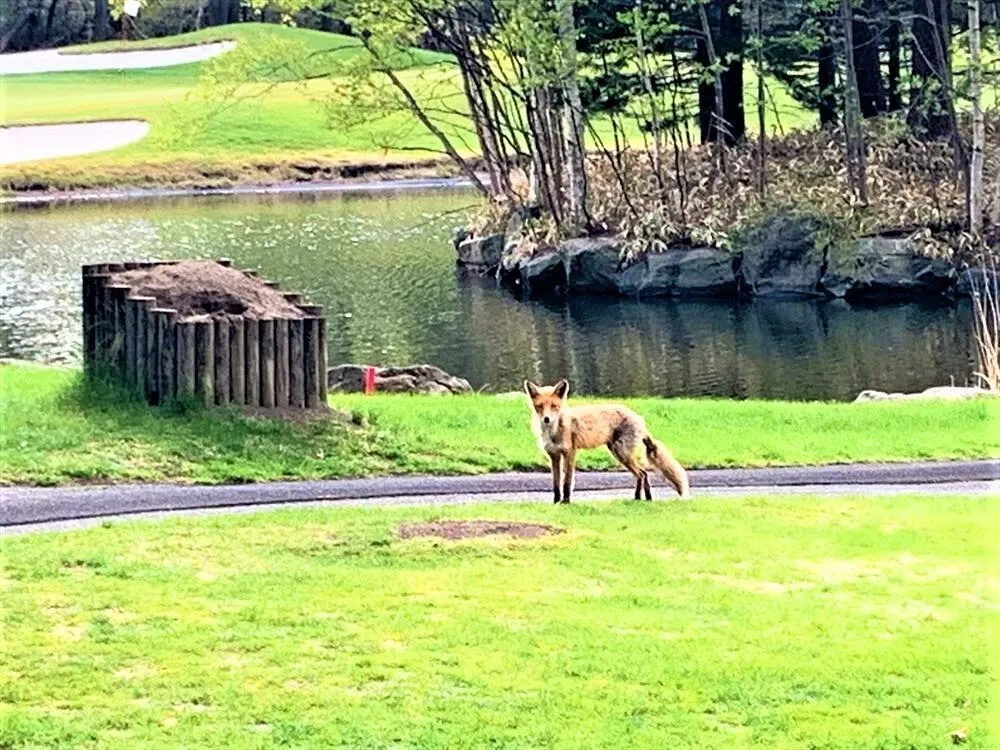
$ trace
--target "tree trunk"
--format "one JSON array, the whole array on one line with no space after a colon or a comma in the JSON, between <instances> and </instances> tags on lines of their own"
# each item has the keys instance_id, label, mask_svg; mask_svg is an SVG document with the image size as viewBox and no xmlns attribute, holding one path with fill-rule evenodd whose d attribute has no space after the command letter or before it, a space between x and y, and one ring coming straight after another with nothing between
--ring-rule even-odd
<instances>
[{"instance_id":1,"label":"tree trunk","mask_svg":"<svg viewBox=\"0 0 1000 750\"><path fill-rule=\"evenodd\" d=\"M857 79L852 51L854 47L852 9L851 0L841 0L841 11L845 42L845 62L846 72L844 84L844 114L846 161L852 190L862 205L868 205L866 157L864 139L860 123L860 110Z\"/></svg>"},{"instance_id":2,"label":"tree trunk","mask_svg":"<svg viewBox=\"0 0 1000 750\"><path fill-rule=\"evenodd\" d=\"M205 6L205 0L198 0L197 15L196 13L195 28L197 30L201 30L204 16Z\"/></svg>"},{"instance_id":3,"label":"tree trunk","mask_svg":"<svg viewBox=\"0 0 1000 750\"><path fill-rule=\"evenodd\" d=\"M948 53L950 46L950 3L946 0L914 0L911 50L913 87L911 91L908 121L912 127L921 130L931 137L942 137L950 134L952 129L949 115L950 103L950 61Z\"/></svg>"},{"instance_id":4,"label":"tree trunk","mask_svg":"<svg viewBox=\"0 0 1000 750\"><path fill-rule=\"evenodd\" d=\"M557 4L560 42L562 57L561 85L562 93L562 136L568 189L566 219L566 227L571 234L578 234L583 230L586 220L586 182L583 137L583 110L577 75L576 30L572 0L558 0Z\"/></svg>"},{"instance_id":5,"label":"tree trunk","mask_svg":"<svg viewBox=\"0 0 1000 750\"><path fill-rule=\"evenodd\" d=\"M821 126L827 128L835 127L839 121L836 91L836 51L833 43L829 38L825 38L818 51L817 60L818 65L819 115Z\"/></svg>"},{"instance_id":6,"label":"tree trunk","mask_svg":"<svg viewBox=\"0 0 1000 750\"><path fill-rule=\"evenodd\" d=\"M708 140L719 144L726 143L729 126L725 119L724 96L722 81L711 28L704 5L699 3L698 9L707 62L712 73L713 83L713 96L710 123L708 130ZM724 152L720 149L720 167Z\"/></svg>"},{"instance_id":7,"label":"tree trunk","mask_svg":"<svg viewBox=\"0 0 1000 750\"><path fill-rule=\"evenodd\" d=\"M900 43L901 25L898 18L893 18L889 24L887 32L888 60L888 108L890 112L897 112L902 110L901 74L901 47Z\"/></svg>"},{"instance_id":8,"label":"tree trunk","mask_svg":"<svg viewBox=\"0 0 1000 750\"><path fill-rule=\"evenodd\" d=\"M744 140L746 129L744 105L743 67L743 21L741 0L721 0L718 53L721 59L728 62L721 75L721 83L723 91L723 115L728 126L727 143L731 144Z\"/></svg>"},{"instance_id":9,"label":"tree trunk","mask_svg":"<svg viewBox=\"0 0 1000 750\"><path fill-rule=\"evenodd\" d=\"M879 30L875 21L876 9L874 0L864 0L861 16L855 15L852 22L853 48L853 61L857 79L861 114L866 118L874 117L886 112L886 101L879 57Z\"/></svg>"},{"instance_id":10,"label":"tree trunk","mask_svg":"<svg viewBox=\"0 0 1000 750\"><path fill-rule=\"evenodd\" d=\"M755 33L756 37L757 110L758 128L758 190L761 200L766 199L766 137L764 73L763 58L763 0L757 0L756 5Z\"/></svg>"},{"instance_id":11,"label":"tree trunk","mask_svg":"<svg viewBox=\"0 0 1000 750\"><path fill-rule=\"evenodd\" d=\"M108 0L94 0L93 25L93 41L103 41L108 39L110 35L109 18Z\"/></svg>"},{"instance_id":12,"label":"tree trunk","mask_svg":"<svg viewBox=\"0 0 1000 750\"><path fill-rule=\"evenodd\" d=\"M968 0L970 96L972 103L972 132L971 155L967 185L969 212L969 230L975 236L981 236L983 231L983 210L984 196L982 180L983 176L983 155L985 136L985 129L981 98L981 80L982 76L980 42L980 7L979 0Z\"/></svg>"},{"instance_id":13,"label":"tree trunk","mask_svg":"<svg viewBox=\"0 0 1000 750\"><path fill-rule=\"evenodd\" d=\"M47 15L45 35L45 46L54 46L53 32L53 28L56 10L59 4L59 0L51 0Z\"/></svg>"}]
</instances>

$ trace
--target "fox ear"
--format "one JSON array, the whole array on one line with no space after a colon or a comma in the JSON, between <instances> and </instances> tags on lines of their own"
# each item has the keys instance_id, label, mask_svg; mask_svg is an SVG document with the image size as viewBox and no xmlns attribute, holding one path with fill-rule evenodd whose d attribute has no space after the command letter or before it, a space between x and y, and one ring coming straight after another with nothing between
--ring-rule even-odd
<instances>
[{"instance_id":1,"label":"fox ear","mask_svg":"<svg viewBox=\"0 0 1000 750\"><path fill-rule=\"evenodd\" d=\"M539 391L538 386L531 382L532 381L525 380L523 386L525 391L530 398L534 398L538 395Z\"/></svg>"},{"instance_id":2,"label":"fox ear","mask_svg":"<svg viewBox=\"0 0 1000 750\"><path fill-rule=\"evenodd\" d=\"M561 379L554 387L554 394L560 398L564 399L569 395L570 385L566 379Z\"/></svg>"}]
</instances>

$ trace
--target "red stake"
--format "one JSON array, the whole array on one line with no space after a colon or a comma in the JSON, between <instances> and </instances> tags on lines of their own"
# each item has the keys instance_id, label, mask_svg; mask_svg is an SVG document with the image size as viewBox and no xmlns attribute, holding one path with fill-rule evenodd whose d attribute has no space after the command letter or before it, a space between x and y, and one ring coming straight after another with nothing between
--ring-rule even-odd
<instances>
[{"instance_id":1,"label":"red stake","mask_svg":"<svg viewBox=\"0 0 1000 750\"><path fill-rule=\"evenodd\" d=\"M366 367L364 374L364 391L365 395L371 395L375 390L375 367Z\"/></svg>"}]
</instances>

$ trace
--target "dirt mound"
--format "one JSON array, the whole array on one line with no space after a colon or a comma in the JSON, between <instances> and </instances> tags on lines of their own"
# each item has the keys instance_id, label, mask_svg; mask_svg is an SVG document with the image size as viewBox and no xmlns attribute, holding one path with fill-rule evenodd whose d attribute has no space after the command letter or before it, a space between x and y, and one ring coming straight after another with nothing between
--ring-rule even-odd
<instances>
[{"instance_id":1,"label":"dirt mound","mask_svg":"<svg viewBox=\"0 0 1000 750\"><path fill-rule=\"evenodd\" d=\"M453 540L503 535L524 539L534 539L550 534L564 534L564 529L545 524L511 521L439 521L433 522L405 524L398 529L399 538L406 539L421 537L435 537Z\"/></svg>"},{"instance_id":2,"label":"dirt mound","mask_svg":"<svg viewBox=\"0 0 1000 750\"><path fill-rule=\"evenodd\" d=\"M297 306L287 301L281 294L259 280L245 275L241 271L223 266L213 261L186 261L174 264L168 264L116 273L112 277L112 283L128 285L135 296L156 297L158 307L177 309L181 320L204 316L216 318L232 315L254 318L301 318L305 316Z\"/></svg>"}]
</instances>

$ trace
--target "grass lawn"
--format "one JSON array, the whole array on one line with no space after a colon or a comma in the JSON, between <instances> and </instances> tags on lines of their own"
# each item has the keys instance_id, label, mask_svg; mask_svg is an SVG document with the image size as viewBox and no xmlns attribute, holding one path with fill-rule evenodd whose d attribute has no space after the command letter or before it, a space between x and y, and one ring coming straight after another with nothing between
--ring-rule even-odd
<instances>
[{"instance_id":1,"label":"grass lawn","mask_svg":"<svg viewBox=\"0 0 1000 750\"><path fill-rule=\"evenodd\" d=\"M149 408L117 392L85 387L77 371L21 365L0 366L0 482L10 484L53 484L76 481L169 480L215 483L410 473L460 473L547 468L529 430L529 410L522 400L483 395L456 397L404 396L336 396L330 400L342 417L299 423L245 417L236 412ZM788 465L1000 456L1000 403L994 399L955 403L925 402L851 404L644 398L626 401L644 415L653 433L669 445L684 464L691 467ZM581 454L582 468L609 469L615 464L604 450Z\"/></svg>"},{"instance_id":2,"label":"grass lawn","mask_svg":"<svg viewBox=\"0 0 1000 750\"><path fill-rule=\"evenodd\" d=\"M997 748L996 710L1000 593L995 542L1000 530L997 498L920 497L773 500L760 498L683 503L628 503L274 511L255 515L129 523L66 534L39 534L0 540L4 646L0 651L0 748L533 747L738 748L946 748L961 731L967 748ZM401 522L469 518L532 521L560 526L564 533L527 541L502 537L460 541L397 538Z\"/></svg>"},{"instance_id":3,"label":"grass lawn","mask_svg":"<svg viewBox=\"0 0 1000 750\"><path fill-rule=\"evenodd\" d=\"M233 24L183 35L133 43L112 42L68 48L70 53L191 44L228 39L237 40L237 51L209 61L157 69L57 73L6 77L0 81L0 125L139 117L151 123L151 133L138 143L105 153L5 166L0 177L0 189L75 188L152 184L211 185L334 178L345 174L345 165L437 165L441 162L439 142L406 111L350 126L330 121L323 103L338 95L331 80L289 81L266 87L249 83L238 93L242 101L201 122L196 118L206 107L205 101L193 93L203 72L234 60L240 49L274 56L279 49L321 53L312 59L316 68L347 61L361 52L355 38L318 31L265 24ZM400 73L419 99L437 110L467 111L457 70L446 55L417 51L414 66ZM816 119L802 109L779 83L770 82L773 101L768 103L768 129L811 126ZM441 117L439 124L467 154L472 147L467 118L458 114ZM756 79L747 71L747 111L756 107ZM609 128L597 122L597 129L610 139Z\"/></svg>"}]
</instances>

